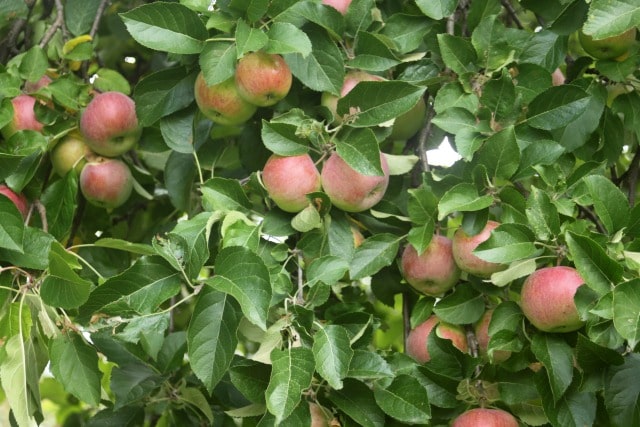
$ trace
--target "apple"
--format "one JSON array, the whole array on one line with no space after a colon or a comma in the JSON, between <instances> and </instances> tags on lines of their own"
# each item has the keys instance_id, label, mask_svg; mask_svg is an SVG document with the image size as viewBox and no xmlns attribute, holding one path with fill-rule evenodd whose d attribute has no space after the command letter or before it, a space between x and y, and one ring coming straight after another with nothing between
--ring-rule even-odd
<instances>
[{"instance_id":1,"label":"apple","mask_svg":"<svg viewBox=\"0 0 640 427\"><path fill-rule=\"evenodd\" d=\"M580 318L574 300L577 289L584 284L584 280L574 268L565 266L553 266L537 270L527 277L522 287L520 306L526 318L539 330L547 332L568 332L577 330L583 326L583 322Z\"/></svg>"},{"instance_id":2,"label":"apple","mask_svg":"<svg viewBox=\"0 0 640 427\"><path fill-rule=\"evenodd\" d=\"M139 125L134 102L130 97L120 92L111 91L98 94L91 100L83 112L80 121L80 130L87 144L91 150L103 156L116 157L132 149L139 140L141 133L141 129Z\"/></svg>"},{"instance_id":3,"label":"apple","mask_svg":"<svg viewBox=\"0 0 640 427\"><path fill-rule=\"evenodd\" d=\"M452 341L453 345L461 351L466 353L468 350L468 346L465 332L462 327L455 325L443 322L433 314L425 321L410 331L407 337L405 352L419 363L425 363L430 360L430 356L427 345L428 336L434 328L438 337Z\"/></svg>"},{"instance_id":4,"label":"apple","mask_svg":"<svg viewBox=\"0 0 640 427\"><path fill-rule=\"evenodd\" d=\"M42 123L37 120L34 109L36 101L36 98L29 95L21 94L11 100L14 112L12 121L2 128L1 134L8 140L15 132L22 130L31 130L41 132L44 126Z\"/></svg>"},{"instance_id":5,"label":"apple","mask_svg":"<svg viewBox=\"0 0 640 427\"><path fill-rule=\"evenodd\" d=\"M343 118L337 114L337 104L340 98L346 96L360 81L383 81L385 78L362 71L356 70L347 73L345 76L339 97L329 92L324 92L321 96L321 104L330 110L334 118L334 123L342 123Z\"/></svg>"},{"instance_id":6,"label":"apple","mask_svg":"<svg viewBox=\"0 0 640 427\"><path fill-rule=\"evenodd\" d=\"M310 402L309 405L311 419L311 423L310 427L329 427L329 418L326 413L324 409L319 405L315 403Z\"/></svg>"},{"instance_id":7,"label":"apple","mask_svg":"<svg viewBox=\"0 0 640 427\"><path fill-rule=\"evenodd\" d=\"M97 156L93 156L87 163L82 170L79 180L79 185L82 193L89 202L97 206L110 209L115 208L125 203L131 195L133 187L133 178L129 168L122 160Z\"/></svg>"},{"instance_id":8,"label":"apple","mask_svg":"<svg viewBox=\"0 0 640 427\"><path fill-rule=\"evenodd\" d=\"M0 193L11 200L24 218L26 219L29 211L29 204L26 198L23 194L15 192L7 186L3 184L0 184Z\"/></svg>"},{"instance_id":9,"label":"apple","mask_svg":"<svg viewBox=\"0 0 640 427\"><path fill-rule=\"evenodd\" d=\"M485 261L473 254L473 252L478 245L486 240L490 237L491 231L500 225L500 223L489 220L481 232L473 236L467 235L462 228L457 229L453 237L453 244L452 248L455 261L461 270L480 277L489 277L494 273L506 269L506 265Z\"/></svg>"},{"instance_id":10,"label":"apple","mask_svg":"<svg viewBox=\"0 0 640 427\"><path fill-rule=\"evenodd\" d=\"M289 92L292 82L292 75L289 67L281 55L271 54L261 51L257 51L245 55L238 61L235 72L235 80L238 92L241 97L248 102L254 105L263 107L274 105L285 97Z\"/></svg>"},{"instance_id":11,"label":"apple","mask_svg":"<svg viewBox=\"0 0 640 427\"><path fill-rule=\"evenodd\" d=\"M352 1L353 0L322 0L323 5L324 4L332 7L339 11L344 16L347 12L347 10L350 5Z\"/></svg>"},{"instance_id":12,"label":"apple","mask_svg":"<svg viewBox=\"0 0 640 427\"><path fill-rule=\"evenodd\" d=\"M511 356L511 352L504 350L496 350L489 357L488 352L488 345L490 340L489 327L494 309L488 309L482 316L474 326L474 330L478 344L478 349L481 356L486 357L493 363L498 363L503 362Z\"/></svg>"},{"instance_id":13,"label":"apple","mask_svg":"<svg viewBox=\"0 0 640 427\"><path fill-rule=\"evenodd\" d=\"M579 31L579 40L586 53L597 59L609 59L624 60L629 50L635 42L636 34L636 28L634 27L621 34L611 37L597 40L581 31Z\"/></svg>"},{"instance_id":14,"label":"apple","mask_svg":"<svg viewBox=\"0 0 640 427\"><path fill-rule=\"evenodd\" d=\"M279 208L287 212L298 212L305 208L309 203L306 194L321 190L321 180L320 175L311 157L307 154L285 157L274 154L270 156L265 165L261 175L263 184L269 195Z\"/></svg>"},{"instance_id":15,"label":"apple","mask_svg":"<svg viewBox=\"0 0 640 427\"><path fill-rule=\"evenodd\" d=\"M71 132L57 142L51 152L51 160L54 171L61 176L65 176L73 167L79 174L86 163L85 156L90 155L91 151L84 141L81 134L77 132Z\"/></svg>"},{"instance_id":16,"label":"apple","mask_svg":"<svg viewBox=\"0 0 640 427\"><path fill-rule=\"evenodd\" d=\"M392 140L407 140L415 135L423 126L426 120L426 104L423 98L420 98L414 107L405 113L396 118L392 127L392 131L389 137Z\"/></svg>"},{"instance_id":17,"label":"apple","mask_svg":"<svg viewBox=\"0 0 640 427\"><path fill-rule=\"evenodd\" d=\"M453 287L457 283L461 273L453 258L452 249L452 242L449 238L439 235L434 235L430 243L422 254L418 254L415 248L410 244L406 246L401 257L401 263L404 278L410 285L418 291L430 296L440 296Z\"/></svg>"},{"instance_id":18,"label":"apple","mask_svg":"<svg viewBox=\"0 0 640 427\"><path fill-rule=\"evenodd\" d=\"M201 71L196 78L195 87L195 99L198 106L202 113L210 120L215 123L228 126L238 125L243 123L250 119L256 111L257 107L241 98L239 94L233 77L220 83L210 86L207 84Z\"/></svg>"},{"instance_id":19,"label":"apple","mask_svg":"<svg viewBox=\"0 0 640 427\"><path fill-rule=\"evenodd\" d=\"M365 175L358 172L346 163L337 153L333 152L329 158L325 161L321 172L322 186L325 192L329 197L333 205L347 212L360 212L369 209L381 200L387 188L389 180L389 168L385 157L381 152L380 157L382 169L384 173L382 176Z\"/></svg>"},{"instance_id":20,"label":"apple","mask_svg":"<svg viewBox=\"0 0 640 427\"><path fill-rule=\"evenodd\" d=\"M552 85L555 86L559 86L564 84L565 82L565 77L561 69L557 67L551 75L552 79Z\"/></svg>"},{"instance_id":21,"label":"apple","mask_svg":"<svg viewBox=\"0 0 640 427\"><path fill-rule=\"evenodd\" d=\"M36 82L31 82L27 81L24 86L24 90L28 93L32 93L37 92L40 88L48 86L52 81L52 80L49 76L45 75L44 75Z\"/></svg>"},{"instance_id":22,"label":"apple","mask_svg":"<svg viewBox=\"0 0 640 427\"><path fill-rule=\"evenodd\" d=\"M515 417L509 413L501 409L479 408L475 408L466 411L452 421L451 427L518 427L519 425Z\"/></svg>"}]
</instances>

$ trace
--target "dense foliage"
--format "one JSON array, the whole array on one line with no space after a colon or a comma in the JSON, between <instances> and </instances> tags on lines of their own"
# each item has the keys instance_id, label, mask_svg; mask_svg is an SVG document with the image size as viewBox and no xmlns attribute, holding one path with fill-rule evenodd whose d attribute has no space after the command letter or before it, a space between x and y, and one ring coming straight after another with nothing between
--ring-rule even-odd
<instances>
[{"instance_id":1,"label":"dense foliage","mask_svg":"<svg viewBox=\"0 0 640 427\"><path fill-rule=\"evenodd\" d=\"M344 15L319 0L186 0L161 2L136 0L0 0L0 181L29 200L26 218L8 198L0 197L0 376L3 425L34 426L42 422L67 426L312 425L352 426L445 425L470 407L500 408L514 415L523 426L640 426L640 208L636 203L640 165L640 56L634 30L640 23L640 0L353 0ZM54 149L67 135L77 135L82 113L99 91L131 95L142 131L134 129L135 147L122 154L108 154L127 165L133 181L121 204L97 203L79 190L81 164L61 174L52 163ZM323 190L311 192L302 209L291 213L280 209L263 185L261 172L269 156L310 155L320 171L334 150L361 175L381 176L388 166L390 177L383 200L366 210L339 208ZM214 124L196 105L194 89L199 72L209 87L233 79L238 60L255 51L281 55L293 74L292 88L281 102L256 108L250 119L228 125ZM488 274L461 271L449 290L421 293L407 283L401 257L408 246L423 254L436 234L452 238L458 229L476 236L490 219L499 223L474 254L500 267ZM575 327L544 332L524 315L520 299L524 283L535 270L552 266L573 266L584 281L575 294ZM446 339L447 328L428 336L429 362L418 361L404 353L406 336L434 314L450 330L463 332L463 344ZM631 31L630 46L615 58L595 59L584 51L578 32L596 42ZM12 131L16 97L27 92L38 100L32 108L43 128ZM427 151L438 147L446 136L461 158L450 166L431 165ZM360 82L331 109L322 98L338 97L351 69L382 77ZM475 325L492 309L485 349ZM422 99L427 103L415 119L405 117ZM542 298L550 311L557 299L545 293ZM418 122L415 136L399 132ZM393 119L407 118L401 128Z\"/></svg>"}]
</instances>

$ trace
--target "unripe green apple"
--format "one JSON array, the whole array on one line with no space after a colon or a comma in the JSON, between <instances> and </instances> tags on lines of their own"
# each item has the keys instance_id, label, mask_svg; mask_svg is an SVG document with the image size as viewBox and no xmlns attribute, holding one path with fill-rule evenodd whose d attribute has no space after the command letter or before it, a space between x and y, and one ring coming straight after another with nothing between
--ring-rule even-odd
<instances>
[{"instance_id":1,"label":"unripe green apple","mask_svg":"<svg viewBox=\"0 0 640 427\"><path fill-rule=\"evenodd\" d=\"M621 34L612 37L596 40L594 40L592 36L587 35L583 31L579 31L579 39L582 46L586 53L597 59L616 59L623 60L630 49L635 42L636 34L636 28L634 27Z\"/></svg>"},{"instance_id":2,"label":"unripe green apple","mask_svg":"<svg viewBox=\"0 0 640 427\"><path fill-rule=\"evenodd\" d=\"M422 254L418 254L413 245L407 245L402 255L401 260L403 275L406 281L414 288L418 291L430 296L441 296L450 289L457 283L461 273L453 258L452 251L452 242L449 238L439 235L434 235L430 243Z\"/></svg>"},{"instance_id":3,"label":"unripe green apple","mask_svg":"<svg viewBox=\"0 0 640 427\"><path fill-rule=\"evenodd\" d=\"M407 337L405 352L415 360L420 363L425 363L430 361L431 357L428 350L428 337L434 328L438 337L450 340L454 346L462 352L466 353L468 350L468 345L465 332L462 327L455 325L443 322L433 314L425 321L410 331Z\"/></svg>"},{"instance_id":4,"label":"unripe green apple","mask_svg":"<svg viewBox=\"0 0 640 427\"><path fill-rule=\"evenodd\" d=\"M122 160L97 156L89 160L82 170L79 180L79 185L82 193L89 202L97 206L111 209L122 205L128 200L132 192L133 186L133 178L130 169Z\"/></svg>"},{"instance_id":5,"label":"unripe green apple","mask_svg":"<svg viewBox=\"0 0 640 427\"><path fill-rule=\"evenodd\" d=\"M54 171L60 176L65 176L73 167L79 174L86 163L86 156L92 154L89 148L85 143L81 134L75 132L71 132L57 142L51 152L51 160Z\"/></svg>"},{"instance_id":6,"label":"unripe green apple","mask_svg":"<svg viewBox=\"0 0 640 427\"><path fill-rule=\"evenodd\" d=\"M584 280L574 268L565 266L554 266L537 270L526 279L521 290L521 308L525 316L539 330L547 332L570 332L581 328L584 323L580 318L574 299L577 289L584 284Z\"/></svg>"},{"instance_id":7,"label":"unripe green apple","mask_svg":"<svg viewBox=\"0 0 640 427\"><path fill-rule=\"evenodd\" d=\"M483 278L490 277L493 273L506 269L506 265L486 261L476 256L473 252L478 245L486 240L490 237L491 231L501 224L494 221L488 221L486 225L482 231L476 235L472 236L467 235L461 227L455 233L453 239L453 255L457 265L459 266L461 270Z\"/></svg>"},{"instance_id":8,"label":"unripe green apple","mask_svg":"<svg viewBox=\"0 0 640 427\"><path fill-rule=\"evenodd\" d=\"M511 355L511 351L501 350L496 350L489 358L488 351L488 345L490 340L489 329L489 325L491 321L494 310L489 308L482 316L474 326L474 330L478 344L478 349L481 356L486 357L493 363L501 363L508 359Z\"/></svg>"},{"instance_id":9,"label":"unripe green apple","mask_svg":"<svg viewBox=\"0 0 640 427\"><path fill-rule=\"evenodd\" d=\"M238 125L244 123L251 118L256 111L257 107L241 98L236 87L234 78L227 79L223 82L210 86L207 84L201 71L196 78L195 87L195 99L198 106L202 113L210 120L215 123L228 126Z\"/></svg>"},{"instance_id":10,"label":"unripe green apple","mask_svg":"<svg viewBox=\"0 0 640 427\"><path fill-rule=\"evenodd\" d=\"M271 54L260 51L247 53L238 61L235 72L235 80L238 92L241 97L248 102L254 105L262 107L274 105L285 97L288 93L292 84L292 75L289 67L281 55Z\"/></svg>"},{"instance_id":11,"label":"unripe green apple","mask_svg":"<svg viewBox=\"0 0 640 427\"><path fill-rule=\"evenodd\" d=\"M4 184L0 184L0 194L10 199L14 204L23 217L26 218L28 214L29 208L29 204L26 198L23 194L17 193Z\"/></svg>"},{"instance_id":12,"label":"unripe green apple","mask_svg":"<svg viewBox=\"0 0 640 427\"><path fill-rule=\"evenodd\" d=\"M350 5L352 1L353 0L322 0L323 5L324 4L332 7L339 11L344 16L347 12L347 10Z\"/></svg>"},{"instance_id":13,"label":"unripe green apple","mask_svg":"<svg viewBox=\"0 0 640 427\"><path fill-rule=\"evenodd\" d=\"M270 156L265 165L261 177L265 188L276 205L286 212L298 212L305 208L309 203L306 194L319 191L321 187L321 182L320 175L311 157L307 154L285 157L274 154Z\"/></svg>"},{"instance_id":14,"label":"unripe green apple","mask_svg":"<svg viewBox=\"0 0 640 427\"><path fill-rule=\"evenodd\" d=\"M330 110L334 118L334 123L342 123L343 118L337 114L337 106L339 99L345 96L361 81L384 81L382 77L358 70L354 70L347 73L345 76L339 97L328 92L324 92L321 96L321 105L324 106Z\"/></svg>"},{"instance_id":15,"label":"unripe green apple","mask_svg":"<svg viewBox=\"0 0 640 427\"><path fill-rule=\"evenodd\" d=\"M466 411L460 415L452 422L451 427L518 427L519 425L517 419L509 413L501 409L475 408Z\"/></svg>"},{"instance_id":16,"label":"unripe green apple","mask_svg":"<svg viewBox=\"0 0 640 427\"><path fill-rule=\"evenodd\" d=\"M120 92L111 91L97 94L89 103L83 112L80 121L80 130L85 139L85 143L89 146L91 150L103 156L114 157L121 155L133 148L139 140L141 133L141 129L139 125L134 102L130 97Z\"/></svg>"},{"instance_id":17,"label":"unripe green apple","mask_svg":"<svg viewBox=\"0 0 640 427\"><path fill-rule=\"evenodd\" d=\"M423 98L420 98L414 107L405 113L396 118L392 127L392 131L389 138L393 140L406 140L414 136L423 126L426 120L426 104Z\"/></svg>"},{"instance_id":18,"label":"unripe green apple","mask_svg":"<svg viewBox=\"0 0 640 427\"><path fill-rule=\"evenodd\" d=\"M37 99L29 95L22 94L17 96L11 100L14 112L12 121L2 128L1 132L5 139L9 139L15 132L22 130L31 130L41 132L43 128L43 124L38 121L36 117L34 108Z\"/></svg>"},{"instance_id":19,"label":"unripe green apple","mask_svg":"<svg viewBox=\"0 0 640 427\"><path fill-rule=\"evenodd\" d=\"M333 204L340 209L349 212L360 212L369 209L380 201L385 194L389 181L389 171L386 157L381 153L380 157L382 169L384 173L382 176L364 175L356 171L343 160L335 151L324 163L321 174L323 188Z\"/></svg>"}]
</instances>

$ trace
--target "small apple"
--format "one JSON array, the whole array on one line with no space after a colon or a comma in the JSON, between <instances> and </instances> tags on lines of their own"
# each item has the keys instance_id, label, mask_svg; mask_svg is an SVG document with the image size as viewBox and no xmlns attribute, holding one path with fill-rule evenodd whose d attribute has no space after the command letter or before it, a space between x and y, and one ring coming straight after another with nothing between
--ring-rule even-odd
<instances>
[{"instance_id":1,"label":"small apple","mask_svg":"<svg viewBox=\"0 0 640 427\"><path fill-rule=\"evenodd\" d=\"M581 328L584 323L580 318L574 300L577 289L584 284L584 280L574 268L565 266L554 266L537 270L526 279L522 287L520 306L526 318L539 330L547 332L570 332Z\"/></svg>"},{"instance_id":2,"label":"small apple","mask_svg":"<svg viewBox=\"0 0 640 427\"><path fill-rule=\"evenodd\" d=\"M238 93L233 77L221 83L210 86L207 85L202 72L200 72L195 83L195 99L199 108L208 119L215 123L227 126L232 126L242 124L251 118L256 111L257 107L241 98Z\"/></svg>"},{"instance_id":3,"label":"small apple","mask_svg":"<svg viewBox=\"0 0 640 427\"><path fill-rule=\"evenodd\" d=\"M478 344L478 349L481 356L486 357L493 363L501 363L508 359L511 355L511 351L501 350L496 350L489 357L488 352L488 345L490 340L489 331L489 326L493 313L493 309L488 309L482 316L474 326L474 330Z\"/></svg>"},{"instance_id":4,"label":"small apple","mask_svg":"<svg viewBox=\"0 0 640 427\"><path fill-rule=\"evenodd\" d=\"M350 5L352 1L353 0L322 0L323 5L324 4L332 7L339 11L344 16L347 12L347 10Z\"/></svg>"},{"instance_id":5,"label":"small apple","mask_svg":"<svg viewBox=\"0 0 640 427\"><path fill-rule=\"evenodd\" d=\"M418 291L430 296L440 296L453 287L457 283L461 273L453 258L452 249L452 242L449 238L439 235L434 235L426 249L422 254L418 254L413 245L407 245L402 255L401 260L403 275L406 281L414 288Z\"/></svg>"},{"instance_id":6,"label":"small apple","mask_svg":"<svg viewBox=\"0 0 640 427\"><path fill-rule=\"evenodd\" d=\"M453 255L457 265L459 266L461 270L480 277L490 277L493 273L506 269L506 265L485 261L473 254L473 252L478 245L486 240L490 237L491 231L501 224L490 220L481 232L476 235L472 236L467 235L461 227L455 233L453 239Z\"/></svg>"},{"instance_id":7,"label":"small apple","mask_svg":"<svg viewBox=\"0 0 640 427\"><path fill-rule=\"evenodd\" d=\"M24 218L26 219L29 211L29 204L25 196L21 194L15 192L7 186L3 184L0 184L0 193L11 200Z\"/></svg>"},{"instance_id":8,"label":"small apple","mask_svg":"<svg viewBox=\"0 0 640 427\"><path fill-rule=\"evenodd\" d=\"M14 112L12 121L2 128L1 132L5 139L9 139L15 132L22 130L31 130L41 132L44 126L44 125L37 120L34 108L37 99L29 95L21 94L11 100Z\"/></svg>"},{"instance_id":9,"label":"small apple","mask_svg":"<svg viewBox=\"0 0 640 427\"><path fill-rule=\"evenodd\" d=\"M426 121L426 104L423 98L420 98L414 107L405 113L396 118L392 127L392 131L389 137L392 140L407 140L415 135L422 127Z\"/></svg>"},{"instance_id":10,"label":"small apple","mask_svg":"<svg viewBox=\"0 0 640 427\"><path fill-rule=\"evenodd\" d=\"M386 157L381 153L380 158L382 169L384 173L382 176L370 176L359 173L346 163L335 151L324 163L321 174L323 189L330 199L333 205L347 212L360 212L369 209L380 201L386 192L389 180L389 171Z\"/></svg>"},{"instance_id":11,"label":"small apple","mask_svg":"<svg viewBox=\"0 0 640 427\"><path fill-rule=\"evenodd\" d=\"M82 193L89 202L97 206L110 209L115 208L125 203L131 195L133 187L133 178L129 168L122 160L96 156L89 160L82 170L79 180L79 185Z\"/></svg>"},{"instance_id":12,"label":"small apple","mask_svg":"<svg viewBox=\"0 0 640 427\"><path fill-rule=\"evenodd\" d=\"M415 360L420 363L426 363L431 359L427 345L429 335L434 328L438 337L452 341L453 345L462 352L466 353L468 350L466 335L462 327L455 325L443 322L433 314L425 321L410 331L407 338L405 352Z\"/></svg>"},{"instance_id":13,"label":"small apple","mask_svg":"<svg viewBox=\"0 0 640 427\"><path fill-rule=\"evenodd\" d=\"M91 150L103 156L116 157L132 149L139 140L141 133L141 129L139 125L134 102L130 97L120 92L111 91L98 94L91 100L83 112L80 121L80 130L85 139L85 143L89 146Z\"/></svg>"},{"instance_id":14,"label":"small apple","mask_svg":"<svg viewBox=\"0 0 640 427\"><path fill-rule=\"evenodd\" d=\"M624 60L627 53L635 42L636 34L636 28L634 27L621 34L611 37L597 40L581 31L579 31L579 40L586 53L597 59L611 59Z\"/></svg>"},{"instance_id":15,"label":"small apple","mask_svg":"<svg viewBox=\"0 0 640 427\"><path fill-rule=\"evenodd\" d=\"M48 86L52 81L52 80L49 76L45 75L44 75L36 82L31 82L27 81L24 86L24 90L28 93L32 93L37 92L40 88Z\"/></svg>"},{"instance_id":16,"label":"small apple","mask_svg":"<svg viewBox=\"0 0 640 427\"><path fill-rule=\"evenodd\" d=\"M321 105L322 105L330 110L334 118L334 123L342 123L343 118L337 114L337 106L339 99L345 96L361 81L383 81L385 78L362 71L356 70L348 72L345 76L339 97L329 92L324 92L321 96Z\"/></svg>"},{"instance_id":17,"label":"small apple","mask_svg":"<svg viewBox=\"0 0 640 427\"><path fill-rule=\"evenodd\" d=\"M311 423L310 427L329 427L329 418L327 414L323 408L319 405L315 403L310 402L309 407L311 419Z\"/></svg>"},{"instance_id":18,"label":"small apple","mask_svg":"<svg viewBox=\"0 0 640 427\"><path fill-rule=\"evenodd\" d=\"M269 195L279 208L287 212L298 212L305 208L309 203L306 194L321 190L321 180L320 175L311 157L307 154L285 157L274 154L267 161L262 172L262 182Z\"/></svg>"},{"instance_id":19,"label":"small apple","mask_svg":"<svg viewBox=\"0 0 640 427\"><path fill-rule=\"evenodd\" d=\"M288 65L284 60L282 56L275 54L269 54L262 51L258 51L247 54L240 59L237 64L235 74L235 80L239 95L248 102L254 105L263 107L274 105L285 97L289 92L292 82L292 75Z\"/></svg>"},{"instance_id":20,"label":"small apple","mask_svg":"<svg viewBox=\"0 0 640 427\"><path fill-rule=\"evenodd\" d=\"M466 411L452 421L451 427L518 427L519 425L517 419L509 413L501 409L475 408Z\"/></svg>"},{"instance_id":21,"label":"small apple","mask_svg":"<svg viewBox=\"0 0 640 427\"><path fill-rule=\"evenodd\" d=\"M71 132L57 142L51 152L51 160L54 171L60 176L65 176L73 167L79 174L86 163L85 156L90 155L91 151L84 141L82 135L77 132Z\"/></svg>"},{"instance_id":22,"label":"small apple","mask_svg":"<svg viewBox=\"0 0 640 427\"><path fill-rule=\"evenodd\" d=\"M556 68L551 75L552 79L552 85L555 86L559 86L564 84L565 82L565 77L561 69L560 68Z\"/></svg>"}]
</instances>

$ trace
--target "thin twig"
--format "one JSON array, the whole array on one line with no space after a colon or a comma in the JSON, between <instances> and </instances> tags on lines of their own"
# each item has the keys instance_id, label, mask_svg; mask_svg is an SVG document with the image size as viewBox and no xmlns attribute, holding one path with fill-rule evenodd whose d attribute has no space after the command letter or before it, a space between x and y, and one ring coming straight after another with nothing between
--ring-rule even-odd
<instances>
[{"instance_id":1,"label":"thin twig","mask_svg":"<svg viewBox=\"0 0 640 427\"><path fill-rule=\"evenodd\" d=\"M523 29L523 26L519 19L515 10L509 0L501 0L501 3L503 6L507 11L511 19L516 25L519 29Z\"/></svg>"},{"instance_id":2,"label":"thin twig","mask_svg":"<svg viewBox=\"0 0 640 427\"><path fill-rule=\"evenodd\" d=\"M604 234L608 234L605 228L600 221L596 214L593 212L588 208L587 207L578 205L579 210L593 222L600 233Z\"/></svg>"},{"instance_id":3,"label":"thin twig","mask_svg":"<svg viewBox=\"0 0 640 427\"><path fill-rule=\"evenodd\" d=\"M410 294L407 292L402 292L402 303L403 325L403 340L405 351L407 347L407 342L408 336L411 330L411 313Z\"/></svg>"},{"instance_id":4,"label":"thin twig","mask_svg":"<svg viewBox=\"0 0 640 427\"><path fill-rule=\"evenodd\" d=\"M97 33L101 19L102 15L103 15L106 8L110 1L111 0L102 0L97 10L89 35L93 38L94 38Z\"/></svg>"},{"instance_id":5,"label":"thin twig","mask_svg":"<svg viewBox=\"0 0 640 427\"><path fill-rule=\"evenodd\" d=\"M634 156L626 173L628 175L629 195L629 202L631 207L635 206L636 192L640 169L640 148L638 148Z\"/></svg>"},{"instance_id":6,"label":"thin twig","mask_svg":"<svg viewBox=\"0 0 640 427\"><path fill-rule=\"evenodd\" d=\"M54 22L50 28L47 31L39 44L40 48L44 48L47 44L53 37L59 28L63 28L64 24L64 11L63 6L60 0L56 0L55 2L57 14Z\"/></svg>"},{"instance_id":7,"label":"thin twig","mask_svg":"<svg viewBox=\"0 0 640 427\"><path fill-rule=\"evenodd\" d=\"M0 52L0 62L5 63L9 56L12 48L16 47L18 37L25 27L27 23L27 19L17 19L14 23L10 30L7 34L5 38L0 41L0 46L2 46L2 50Z\"/></svg>"},{"instance_id":8,"label":"thin twig","mask_svg":"<svg viewBox=\"0 0 640 427\"><path fill-rule=\"evenodd\" d=\"M44 232L48 232L48 223L46 215L46 209L44 205L39 201L41 200L35 200L33 203L37 210L40 218L41 219L42 229Z\"/></svg>"}]
</instances>

